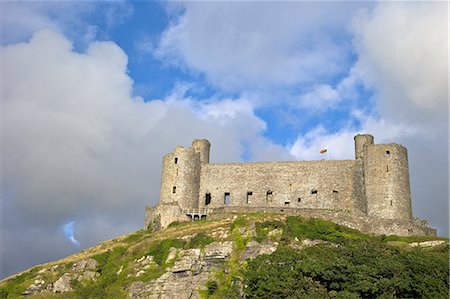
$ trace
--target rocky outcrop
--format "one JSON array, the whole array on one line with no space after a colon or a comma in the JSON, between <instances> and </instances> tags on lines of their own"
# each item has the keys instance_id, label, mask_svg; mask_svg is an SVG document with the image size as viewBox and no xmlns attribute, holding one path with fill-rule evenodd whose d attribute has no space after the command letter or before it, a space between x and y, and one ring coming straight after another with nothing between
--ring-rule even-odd
<instances>
[{"instance_id":1,"label":"rocky outcrop","mask_svg":"<svg viewBox=\"0 0 450 299\"><path fill-rule=\"evenodd\" d=\"M140 281L134 282L127 287L130 298L175 298L179 299L190 298L200 298L198 290L203 288L206 282L213 274L213 269L223 269L226 271L227 262L232 255L235 245L233 241L224 241L222 242L214 242L205 246L203 249L196 248L179 250L177 254L177 259L172 267L167 269L160 277L153 281L147 283ZM267 245L263 245L256 242L252 241L252 256L256 256L263 252L267 252ZM275 251L276 247L270 247ZM171 252L175 251L174 248Z\"/></svg>"},{"instance_id":2,"label":"rocky outcrop","mask_svg":"<svg viewBox=\"0 0 450 299\"><path fill-rule=\"evenodd\" d=\"M96 271L98 267L98 263L95 259L89 258L80 261L73 264L70 271L64 273L54 281L50 280L46 283L42 275L48 272L53 273L57 272L60 267L57 265L52 266L50 269L44 268L39 271L34 281L21 295L32 295L41 292L48 292L61 293L68 292L73 290L72 282L75 280L81 282L92 281L96 279L100 274Z\"/></svg>"}]
</instances>

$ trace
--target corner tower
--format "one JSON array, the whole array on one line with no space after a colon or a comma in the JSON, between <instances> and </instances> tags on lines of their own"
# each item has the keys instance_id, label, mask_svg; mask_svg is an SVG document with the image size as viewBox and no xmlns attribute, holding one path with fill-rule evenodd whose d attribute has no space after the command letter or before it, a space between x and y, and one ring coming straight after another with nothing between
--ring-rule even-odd
<instances>
[{"instance_id":1,"label":"corner tower","mask_svg":"<svg viewBox=\"0 0 450 299\"><path fill-rule=\"evenodd\" d=\"M206 140L194 140L191 147L186 148L178 146L175 151L164 156L162 170L160 194L160 204L173 204L178 205L180 209L189 209L198 207L198 199L200 180L201 163L209 163L209 153L210 143Z\"/></svg>"},{"instance_id":2,"label":"corner tower","mask_svg":"<svg viewBox=\"0 0 450 299\"><path fill-rule=\"evenodd\" d=\"M365 147L363 152L364 168L365 190L366 195L367 215L379 218L412 221L412 216L411 199L407 150L404 146L397 144L378 144Z\"/></svg>"}]
</instances>

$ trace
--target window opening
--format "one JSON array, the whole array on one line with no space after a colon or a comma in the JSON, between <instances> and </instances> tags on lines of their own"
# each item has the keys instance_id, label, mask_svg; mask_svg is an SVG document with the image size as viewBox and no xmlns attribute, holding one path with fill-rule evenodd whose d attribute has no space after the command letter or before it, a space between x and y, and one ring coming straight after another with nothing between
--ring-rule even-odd
<instances>
[{"instance_id":1,"label":"window opening","mask_svg":"<svg viewBox=\"0 0 450 299\"><path fill-rule=\"evenodd\" d=\"M390 200L390 206L393 206L393 202L394 201Z\"/></svg>"},{"instance_id":2,"label":"window opening","mask_svg":"<svg viewBox=\"0 0 450 299\"><path fill-rule=\"evenodd\" d=\"M247 203L247 204L251 203L251 199L253 195L253 192L249 191L247 193L247 199L246 197Z\"/></svg>"},{"instance_id":3,"label":"window opening","mask_svg":"<svg viewBox=\"0 0 450 299\"><path fill-rule=\"evenodd\" d=\"M210 193L206 193L205 196L205 205L209 205L211 202L211 195Z\"/></svg>"},{"instance_id":4,"label":"window opening","mask_svg":"<svg viewBox=\"0 0 450 299\"><path fill-rule=\"evenodd\" d=\"M318 192L318 191L314 189L314 190L311 191L311 194L317 194Z\"/></svg>"},{"instance_id":5,"label":"window opening","mask_svg":"<svg viewBox=\"0 0 450 299\"><path fill-rule=\"evenodd\" d=\"M300 203L301 202L301 198L297 198L297 202Z\"/></svg>"},{"instance_id":6,"label":"window opening","mask_svg":"<svg viewBox=\"0 0 450 299\"><path fill-rule=\"evenodd\" d=\"M178 163L178 159L177 156L174 160L174 163L177 164Z\"/></svg>"},{"instance_id":7,"label":"window opening","mask_svg":"<svg viewBox=\"0 0 450 299\"><path fill-rule=\"evenodd\" d=\"M390 151L386 151L386 156L390 156Z\"/></svg>"},{"instance_id":8,"label":"window opening","mask_svg":"<svg viewBox=\"0 0 450 299\"><path fill-rule=\"evenodd\" d=\"M284 203L285 207L289 207L290 203L289 201L285 201Z\"/></svg>"},{"instance_id":9,"label":"window opening","mask_svg":"<svg viewBox=\"0 0 450 299\"><path fill-rule=\"evenodd\" d=\"M389 168L387 164L386 168L386 172L389 172Z\"/></svg>"},{"instance_id":10,"label":"window opening","mask_svg":"<svg viewBox=\"0 0 450 299\"><path fill-rule=\"evenodd\" d=\"M270 190L266 192L266 202L272 202L273 192Z\"/></svg>"},{"instance_id":11,"label":"window opening","mask_svg":"<svg viewBox=\"0 0 450 299\"><path fill-rule=\"evenodd\" d=\"M176 193L176 186L173 186L172 192L175 193Z\"/></svg>"},{"instance_id":12,"label":"window opening","mask_svg":"<svg viewBox=\"0 0 450 299\"><path fill-rule=\"evenodd\" d=\"M225 205L229 205L230 203L230 194L231 193L228 192L224 193L224 203Z\"/></svg>"},{"instance_id":13,"label":"window opening","mask_svg":"<svg viewBox=\"0 0 450 299\"><path fill-rule=\"evenodd\" d=\"M334 190L332 192L334 200L338 200L338 191Z\"/></svg>"}]
</instances>

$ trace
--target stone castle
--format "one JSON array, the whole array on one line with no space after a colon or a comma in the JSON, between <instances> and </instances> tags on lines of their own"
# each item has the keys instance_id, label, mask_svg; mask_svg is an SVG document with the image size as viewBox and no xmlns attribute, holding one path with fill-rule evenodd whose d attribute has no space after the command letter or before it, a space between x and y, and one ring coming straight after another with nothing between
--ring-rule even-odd
<instances>
[{"instance_id":1,"label":"stone castle","mask_svg":"<svg viewBox=\"0 0 450 299\"><path fill-rule=\"evenodd\" d=\"M191 147L178 147L163 158L160 198L157 207L147 207L144 227L154 229L163 228L175 221L186 221L207 218L219 218L228 217L236 213L267 212L327 219L368 233L406 235L436 235L436 230L429 227L427 221L413 218L412 213L407 152L404 146L397 144L374 144L374 136L366 134L354 136L355 146L355 160L334 160L274 162L224 163L209 163L210 143L206 139L194 140Z\"/></svg>"}]
</instances>

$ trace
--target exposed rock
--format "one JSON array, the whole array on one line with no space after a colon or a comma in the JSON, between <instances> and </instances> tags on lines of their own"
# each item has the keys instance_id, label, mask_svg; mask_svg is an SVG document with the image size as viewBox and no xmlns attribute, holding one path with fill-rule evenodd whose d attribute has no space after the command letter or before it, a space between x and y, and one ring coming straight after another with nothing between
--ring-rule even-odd
<instances>
[{"instance_id":1,"label":"exposed rock","mask_svg":"<svg viewBox=\"0 0 450 299\"><path fill-rule=\"evenodd\" d=\"M168 256L166 260L166 263L172 261L170 260L174 260L176 258L178 251L179 250L173 247L172 246L169 250L169 252Z\"/></svg>"},{"instance_id":2,"label":"exposed rock","mask_svg":"<svg viewBox=\"0 0 450 299\"><path fill-rule=\"evenodd\" d=\"M301 240L303 241L301 242L304 247L309 247L324 243L328 243L326 241L322 240L317 240L303 239L305 240Z\"/></svg>"},{"instance_id":3,"label":"exposed rock","mask_svg":"<svg viewBox=\"0 0 450 299\"><path fill-rule=\"evenodd\" d=\"M73 264L72 269L73 271L78 272L82 272L88 270L96 270L98 266L98 262L95 259L91 258L87 258L89 259L82 260Z\"/></svg>"},{"instance_id":4,"label":"exposed rock","mask_svg":"<svg viewBox=\"0 0 450 299\"><path fill-rule=\"evenodd\" d=\"M58 270L59 266L60 265L55 265L51 267L50 271L54 272Z\"/></svg>"},{"instance_id":5,"label":"exposed rock","mask_svg":"<svg viewBox=\"0 0 450 299\"><path fill-rule=\"evenodd\" d=\"M52 291L56 293L60 293L64 292L71 291L73 290L71 286L71 281L73 278L73 276L72 275L68 273L64 273L59 279L54 282Z\"/></svg>"},{"instance_id":6,"label":"exposed rock","mask_svg":"<svg viewBox=\"0 0 450 299\"><path fill-rule=\"evenodd\" d=\"M410 243L409 246L414 247L432 247L444 244L447 242L443 240L435 240L433 241L428 241L418 242Z\"/></svg>"},{"instance_id":7,"label":"exposed rock","mask_svg":"<svg viewBox=\"0 0 450 299\"><path fill-rule=\"evenodd\" d=\"M189 271L199 271L201 266L199 263L200 251L200 249L190 249L186 250L181 250L180 253L180 260L176 261L172 269L172 272L175 273Z\"/></svg>"},{"instance_id":8,"label":"exposed rock","mask_svg":"<svg viewBox=\"0 0 450 299\"><path fill-rule=\"evenodd\" d=\"M275 239L279 239L281 236L283 232L284 231L280 228L275 228L277 229L274 229L268 232L267 235L270 238Z\"/></svg>"},{"instance_id":9,"label":"exposed rock","mask_svg":"<svg viewBox=\"0 0 450 299\"><path fill-rule=\"evenodd\" d=\"M118 275L120 275L122 273L123 269L123 265L121 265L120 269L115 273Z\"/></svg>"},{"instance_id":10,"label":"exposed rock","mask_svg":"<svg viewBox=\"0 0 450 299\"><path fill-rule=\"evenodd\" d=\"M84 271L79 277L83 278L81 279L94 280L97 276L101 275L99 273L92 271L87 270L89 271Z\"/></svg>"},{"instance_id":11,"label":"exposed rock","mask_svg":"<svg viewBox=\"0 0 450 299\"><path fill-rule=\"evenodd\" d=\"M277 248L278 244L279 243L266 240L261 243L261 244L253 240L251 240L246 246L245 250L242 252L241 257L242 260L249 259L253 259L260 255L265 254L270 254L274 252Z\"/></svg>"},{"instance_id":12,"label":"exposed rock","mask_svg":"<svg viewBox=\"0 0 450 299\"><path fill-rule=\"evenodd\" d=\"M39 275L34 281L22 294L23 295L31 295L39 292L43 289L44 289L45 282Z\"/></svg>"}]
</instances>

